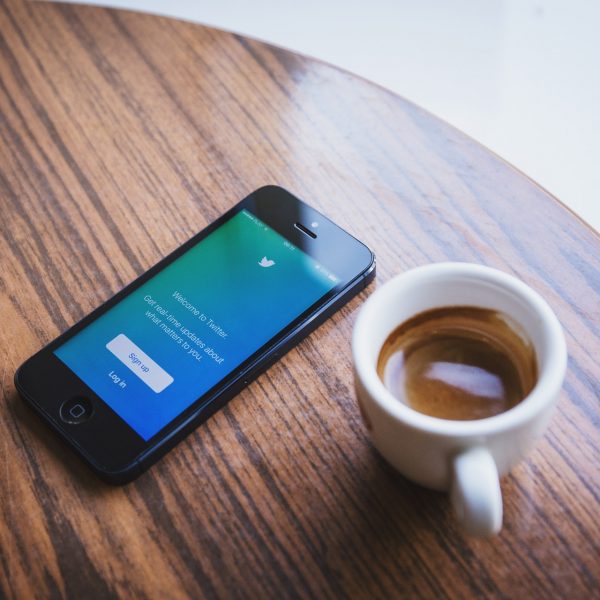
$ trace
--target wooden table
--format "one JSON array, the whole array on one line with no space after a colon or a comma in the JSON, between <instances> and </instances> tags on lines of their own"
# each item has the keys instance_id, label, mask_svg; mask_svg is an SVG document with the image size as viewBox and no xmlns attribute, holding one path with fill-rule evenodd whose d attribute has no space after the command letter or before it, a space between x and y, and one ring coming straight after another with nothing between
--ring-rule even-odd
<instances>
[{"instance_id":1,"label":"wooden table","mask_svg":"<svg viewBox=\"0 0 600 600\"><path fill-rule=\"evenodd\" d=\"M0 336L2 400L0 407L0 594L7 597L134 598L450 597L600 598L599 468L600 242L595 233L537 185L469 138L405 100L338 69L242 37L168 19L112 10L9 0L0 2ZM135 483L118 489L102 484L27 411L17 397L11 378L19 363L252 190L266 183L278 183L318 207L373 248L378 258L377 285L413 266L450 259L485 263L517 275L546 297L565 326L571 360L564 390L550 431L527 459L502 481L506 512L503 532L492 541L467 539L456 528L446 496L417 487L394 473L371 447L354 401L349 340L356 313L373 286L342 310Z\"/></svg>"}]
</instances>

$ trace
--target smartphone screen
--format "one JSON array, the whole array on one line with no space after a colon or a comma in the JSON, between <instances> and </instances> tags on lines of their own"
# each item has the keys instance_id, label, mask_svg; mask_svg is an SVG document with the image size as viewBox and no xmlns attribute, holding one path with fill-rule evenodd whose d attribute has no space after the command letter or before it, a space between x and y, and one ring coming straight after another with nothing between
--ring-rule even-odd
<instances>
[{"instance_id":1,"label":"smartphone screen","mask_svg":"<svg viewBox=\"0 0 600 600\"><path fill-rule=\"evenodd\" d=\"M237 213L102 315L54 350L54 354L80 379L88 386L142 438L147 441L234 370L285 327L337 285L339 277L274 230L245 208Z\"/></svg>"}]
</instances>

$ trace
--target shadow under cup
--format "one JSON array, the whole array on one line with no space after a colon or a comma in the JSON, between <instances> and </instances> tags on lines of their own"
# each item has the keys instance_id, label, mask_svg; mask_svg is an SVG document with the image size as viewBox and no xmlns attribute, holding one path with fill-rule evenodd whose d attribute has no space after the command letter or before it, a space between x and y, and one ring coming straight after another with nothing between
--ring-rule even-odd
<instances>
[{"instance_id":1,"label":"shadow under cup","mask_svg":"<svg viewBox=\"0 0 600 600\"><path fill-rule=\"evenodd\" d=\"M440 263L414 269L398 276L376 290L363 306L355 325L352 343L357 397L363 418L375 446L387 461L409 479L431 489L450 490L455 482L455 458L469 449L482 447L491 458L497 472L496 479L518 462L546 428L563 381L566 367L566 347L562 329L555 315L540 295L521 281L503 272L484 266L465 263ZM489 309L507 315L532 343L537 364L537 382L526 398L505 412L487 418L471 420L451 420L434 417L416 411L401 402L387 389L377 373L377 365L380 352L389 335L404 322L424 311L450 306L469 306Z\"/></svg>"}]
</instances>

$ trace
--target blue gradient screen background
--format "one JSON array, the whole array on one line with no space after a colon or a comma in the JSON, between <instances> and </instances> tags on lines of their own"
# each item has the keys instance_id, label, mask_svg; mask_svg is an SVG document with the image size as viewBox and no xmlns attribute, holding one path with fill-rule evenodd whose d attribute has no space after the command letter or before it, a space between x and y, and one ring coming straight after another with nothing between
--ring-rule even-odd
<instances>
[{"instance_id":1,"label":"blue gradient screen background","mask_svg":"<svg viewBox=\"0 0 600 600\"><path fill-rule=\"evenodd\" d=\"M57 349L55 354L146 441L153 436L310 306L335 286L338 280L321 265L244 209L237 214ZM125 335L174 379L163 391L156 393L105 346L119 334ZM275 263L264 268L259 264L264 257ZM184 305L173 296L176 292L187 301ZM190 354L190 346L197 355Z\"/></svg>"}]
</instances>

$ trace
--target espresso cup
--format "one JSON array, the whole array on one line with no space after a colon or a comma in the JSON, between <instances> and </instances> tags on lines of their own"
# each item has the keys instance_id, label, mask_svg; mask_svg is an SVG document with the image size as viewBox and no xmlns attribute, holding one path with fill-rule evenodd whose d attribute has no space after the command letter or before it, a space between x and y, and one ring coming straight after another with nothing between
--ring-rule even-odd
<instances>
[{"instance_id":1,"label":"espresso cup","mask_svg":"<svg viewBox=\"0 0 600 600\"><path fill-rule=\"evenodd\" d=\"M499 533L502 525L502 501L499 479L521 460L547 427L564 379L567 357L565 338L559 321L545 300L525 283L503 272L486 266L464 263L439 263L413 269L394 278L376 290L363 305L354 328L352 344L356 392L361 413L374 445L383 457L405 477L427 488L449 492L456 517L466 532L479 537ZM452 306L473 306L497 311L508 316L532 345L536 356L538 377L532 391L520 402L505 412L483 419L461 421L436 418L416 411L400 401L387 389L377 373L378 357L386 339L397 327L412 317L427 310Z\"/></svg>"}]
</instances>

